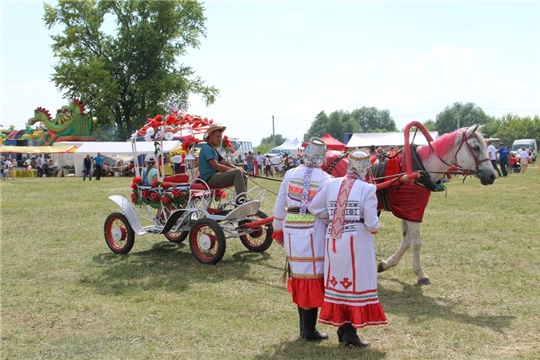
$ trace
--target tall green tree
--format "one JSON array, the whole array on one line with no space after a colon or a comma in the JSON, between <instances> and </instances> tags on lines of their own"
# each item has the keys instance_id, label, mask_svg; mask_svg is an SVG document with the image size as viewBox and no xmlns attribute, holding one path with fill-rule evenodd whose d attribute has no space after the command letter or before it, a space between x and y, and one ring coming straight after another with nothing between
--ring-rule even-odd
<instances>
[{"instance_id":1,"label":"tall green tree","mask_svg":"<svg viewBox=\"0 0 540 360\"><path fill-rule=\"evenodd\" d=\"M518 115L508 114L501 118L501 124L494 135L499 138L500 138L502 143L512 145L513 141L517 139L535 139L540 140L540 116L536 115L533 117L528 116L521 118Z\"/></svg>"},{"instance_id":2,"label":"tall green tree","mask_svg":"<svg viewBox=\"0 0 540 360\"><path fill-rule=\"evenodd\" d=\"M62 91L65 98L78 97L98 120L97 127L114 129L117 138L124 139L145 123L147 118L163 112L166 101L187 102L189 94L198 94L210 105L220 93L215 87L205 85L192 68L178 63L189 48L196 48L200 45L199 38L206 36L204 9L200 3L190 0L148 1L137 0L117 1L68 1L60 0L55 8L45 2L44 7L45 13L43 18L48 29L59 26L62 31L52 36L52 50L58 62L54 66L52 81Z\"/></svg>"},{"instance_id":3,"label":"tall green tree","mask_svg":"<svg viewBox=\"0 0 540 360\"><path fill-rule=\"evenodd\" d=\"M320 137L326 134L329 127L329 119L325 112L321 110L321 112L317 114L308 131L304 136L304 141L307 141L313 137Z\"/></svg>"},{"instance_id":4,"label":"tall green tree","mask_svg":"<svg viewBox=\"0 0 540 360\"><path fill-rule=\"evenodd\" d=\"M391 118L389 110L379 110L375 107L362 107L362 108L351 111L351 116L358 125L360 129L359 132L367 133L382 132L387 132L398 131L394 120Z\"/></svg>"},{"instance_id":5,"label":"tall green tree","mask_svg":"<svg viewBox=\"0 0 540 360\"><path fill-rule=\"evenodd\" d=\"M468 127L477 124L488 124L492 119L484 113L484 111L473 103L468 103L464 104L456 103L452 107L448 106L440 113L436 117L436 128L440 135L457 130L459 121L459 127Z\"/></svg>"}]
</instances>

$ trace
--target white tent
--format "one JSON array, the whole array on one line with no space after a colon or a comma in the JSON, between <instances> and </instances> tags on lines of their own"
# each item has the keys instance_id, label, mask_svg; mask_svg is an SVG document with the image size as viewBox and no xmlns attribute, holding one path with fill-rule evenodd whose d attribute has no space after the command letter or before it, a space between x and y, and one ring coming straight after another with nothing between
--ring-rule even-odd
<instances>
[{"instance_id":1,"label":"white tent","mask_svg":"<svg viewBox=\"0 0 540 360\"><path fill-rule=\"evenodd\" d=\"M129 155L133 154L131 142L86 142L77 149L74 154L74 164L76 176L82 176L82 170L83 160L87 154L95 157L99 151L104 156L112 157ZM155 150L153 142L135 142L136 150L138 155L145 154L153 154ZM181 147L181 141L163 141L163 153L166 154Z\"/></svg>"},{"instance_id":2,"label":"white tent","mask_svg":"<svg viewBox=\"0 0 540 360\"><path fill-rule=\"evenodd\" d=\"M296 138L294 140L286 139L286 141L276 148L278 148L278 149L297 150L302 147L302 145L300 141Z\"/></svg>"},{"instance_id":3,"label":"white tent","mask_svg":"<svg viewBox=\"0 0 540 360\"><path fill-rule=\"evenodd\" d=\"M350 148L370 147L371 145L380 146L404 146L404 132L387 132L385 133L357 133L353 134L346 146ZM412 143L419 145L427 145L428 141L421 132L416 132L418 133L411 132L409 139ZM430 132L429 133L434 140L439 137L438 131Z\"/></svg>"}]
</instances>

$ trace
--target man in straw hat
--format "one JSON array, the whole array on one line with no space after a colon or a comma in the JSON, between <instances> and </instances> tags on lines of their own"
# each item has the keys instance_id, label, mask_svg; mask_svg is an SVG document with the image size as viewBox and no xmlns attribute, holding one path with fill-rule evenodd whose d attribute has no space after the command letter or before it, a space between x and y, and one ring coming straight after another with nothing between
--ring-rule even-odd
<instances>
[{"instance_id":1,"label":"man in straw hat","mask_svg":"<svg viewBox=\"0 0 540 360\"><path fill-rule=\"evenodd\" d=\"M273 237L276 241L284 246L287 257L287 264L289 277L287 287L298 310L299 318L300 338L309 341L318 341L328 339L328 334L316 331L318 308L322 306L324 296L323 273L325 245L325 230L328 217L325 219L314 215L307 211L307 206L314 196L332 177L320 168L326 156L326 146L323 140L319 138L312 138L305 149L305 163L286 172L276 200L274 211L274 228Z\"/></svg>"},{"instance_id":2,"label":"man in straw hat","mask_svg":"<svg viewBox=\"0 0 540 360\"><path fill-rule=\"evenodd\" d=\"M348 169L345 177L330 180L322 190L316 194L308 207L309 212L322 217L329 216L329 224L326 230L326 250L324 264L324 297L319 322L337 327L338 340L347 346L360 347L370 346L369 342L362 341L357 333L357 329L370 325L379 325L388 323L386 317L378 298L375 250L372 233L379 229L379 220L377 214L377 206L376 187L365 180L370 170L370 156L362 151L355 151L349 157Z\"/></svg>"},{"instance_id":3,"label":"man in straw hat","mask_svg":"<svg viewBox=\"0 0 540 360\"><path fill-rule=\"evenodd\" d=\"M236 192L236 205L243 204L246 200L247 178L242 171L225 160L216 149L219 147L222 141L222 135L226 128L225 126L212 124L205 133L203 139L206 143L201 148L199 156L199 166L200 178L212 187L220 187L233 184Z\"/></svg>"}]
</instances>

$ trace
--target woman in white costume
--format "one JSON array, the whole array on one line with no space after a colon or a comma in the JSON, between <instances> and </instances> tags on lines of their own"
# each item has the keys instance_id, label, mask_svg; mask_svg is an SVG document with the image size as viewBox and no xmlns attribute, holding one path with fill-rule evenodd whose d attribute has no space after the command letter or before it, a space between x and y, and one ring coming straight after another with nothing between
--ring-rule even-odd
<instances>
[{"instance_id":1,"label":"woman in white costume","mask_svg":"<svg viewBox=\"0 0 540 360\"><path fill-rule=\"evenodd\" d=\"M370 156L364 152L358 150L349 156L348 170L346 177L333 179L316 195L308 206L308 211L323 218L329 216L330 222L326 232L326 243L324 267L324 281L325 293L319 322L337 327L338 341L348 346L363 347L371 344L361 340L356 329L371 325L387 324L387 319L378 298L374 240L371 234L380 227L377 212L376 186L365 182L370 166Z\"/></svg>"},{"instance_id":2,"label":"woman in white costume","mask_svg":"<svg viewBox=\"0 0 540 360\"><path fill-rule=\"evenodd\" d=\"M323 304L324 292L323 277L325 242L325 230L328 223L328 218L321 218L308 212L307 207L315 195L332 177L319 168L326 156L326 146L322 139L314 138L308 143L305 152L305 164L287 171L281 184L274 208L273 237L276 241L284 246L287 257L289 279L287 283L288 290L292 295L293 302L297 304L300 322L300 337L308 341L317 341L328 339L328 334L319 332L315 329L317 321L318 309Z\"/></svg>"}]
</instances>

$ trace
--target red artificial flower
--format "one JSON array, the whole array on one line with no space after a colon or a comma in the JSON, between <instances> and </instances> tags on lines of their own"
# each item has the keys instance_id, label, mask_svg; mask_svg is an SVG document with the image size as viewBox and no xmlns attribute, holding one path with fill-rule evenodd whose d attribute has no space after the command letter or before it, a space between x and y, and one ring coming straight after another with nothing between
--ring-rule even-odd
<instances>
[{"instance_id":1,"label":"red artificial flower","mask_svg":"<svg viewBox=\"0 0 540 360\"><path fill-rule=\"evenodd\" d=\"M137 195L135 193L131 193L131 200L134 205L137 201Z\"/></svg>"},{"instance_id":2,"label":"red artificial flower","mask_svg":"<svg viewBox=\"0 0 540 360\"><path fill-rule=\"evenodd\" d=\"M168 204L170 202L170 198L168 196L164 195L161 200L162 200L163 204Z\"/></svg>"},{"instance_id":3,"label":"red artificial flower","mask_svg":"<svg viewBox=\"0 0 540 360\"><path fill-rule=\"evenodd\" d=\"M130 185L133 190L137 189L138 187L138 185L134 182L132 182L131 185Z\"/></svg>"},{"instance_id":4,"label":"red artificial flower","mask_svg":"<svg viewBox=\"0 0 540 360\"><path fill-rule=\"evenodd\" d=\"M158 201L159 199L159 194L156 192L152 192L150 196L150 200L154 201Z\"/></svg>"},{"instance_id":5,"label":"red artificial flower","mask_svg":"<svg viewBox=\"0 0 540 360\"><path fill-rule=\"evenodd\" d=\"M171 184L167 182L165 182L162 184L162 188L165 190L168 190L166 189L170 188Z\"/></svg>"},{"instance_id":6,"label":"red artificial flower","mask_svg":"<svg viewBox=\"0 0 540 360\"><path fill-rule=\"evenodd\" d=\"M168 125L174 125L176 123L177 119L176 117L172 115L168 115L165 122Z\"/></svg>"},{"instance_id":7,"label":"red artificial flower","mask_svg":"<svg viewBox=\"0 0 540 360\"><path fill-rule=\"evenodd\" d=\"M151 188L152 186L153 188L158 186L158 181L154 181L150 184Z\"/></svg>"},{"instance_id":8,"label":"red artificial flower","mask_svg":"<svg viewBox=\"0 0 540 360\"><path fill-rule=\"evenodd\" d=\"M150 196L150 191L148 190L144 190L143 192L143 196L148 199Z\"/></svg>"},{"instance_id":9,"label":"red artificial flower","mask_svg":"<svg viewBox=\"0 0 540 360\"><path fill-rule=\"evenodd\" d=\"M178 190L176 189L175 188L172 192L173 197L179 197L181 194L182 193Z\"/></svg>"},{"instance_id":10,"label":"red artificial flower","mask_svg":"<svg viewBox=\"0 0 540 360\"><path fill-rule=\"evenodd\" d=\"M140 177L134 177L133 179L133 183L137 184L138 185L142 183L142 178Z\"/></svg>"}]
</instances>

